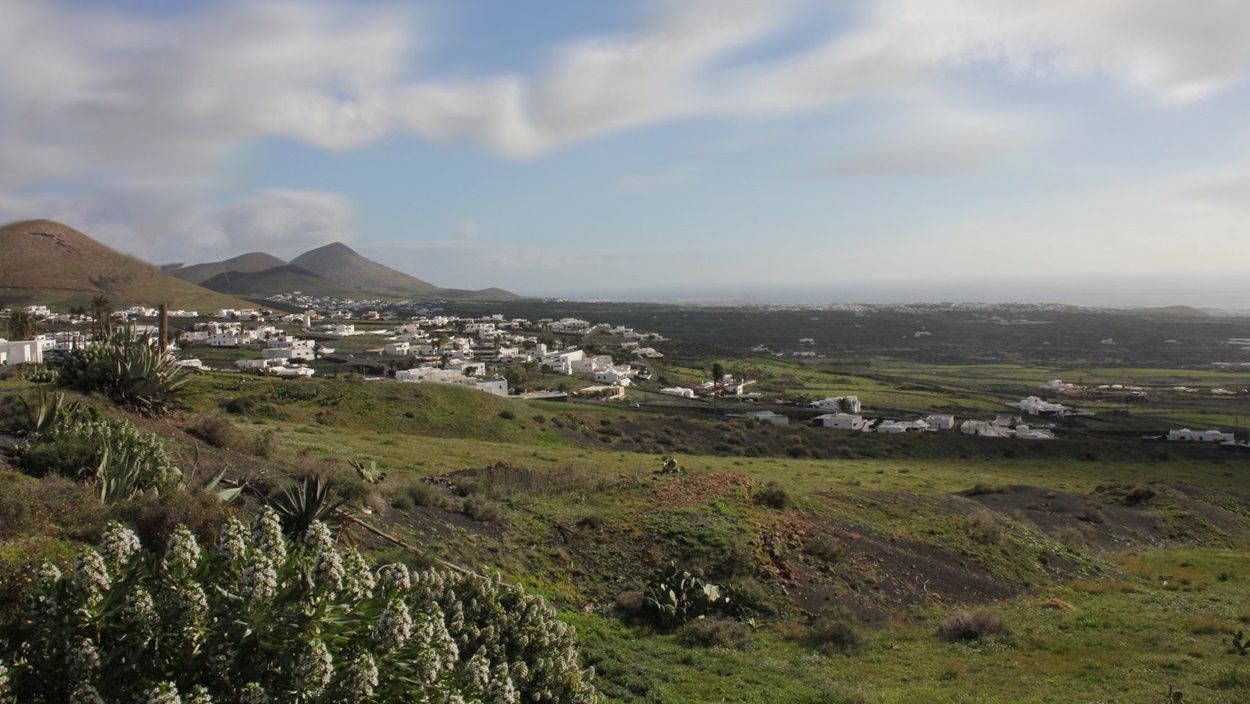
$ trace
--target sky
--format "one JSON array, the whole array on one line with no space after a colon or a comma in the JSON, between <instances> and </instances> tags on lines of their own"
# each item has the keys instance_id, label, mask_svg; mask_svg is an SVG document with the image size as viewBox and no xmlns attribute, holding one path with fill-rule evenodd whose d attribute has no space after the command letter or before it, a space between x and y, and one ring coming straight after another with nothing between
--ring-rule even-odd
<instances>
[{"instance_id":1,"label":"sky","mask_svg":"<svg viewBox=\"0 0 1250 704\"><path fill-rule=\"evenodd\" d=\"M1183 302L1250 307L1250 83L1250 3L1243 0L785 0L453 0L438 2L176 2L169 0L0 0L0 221L45 217L67 223L116 248L158 263L211 261L258 249L285 257L333 241L442 286L500 286L528 295L648 299L959 299Z\"/></svg>"}]
</instances>

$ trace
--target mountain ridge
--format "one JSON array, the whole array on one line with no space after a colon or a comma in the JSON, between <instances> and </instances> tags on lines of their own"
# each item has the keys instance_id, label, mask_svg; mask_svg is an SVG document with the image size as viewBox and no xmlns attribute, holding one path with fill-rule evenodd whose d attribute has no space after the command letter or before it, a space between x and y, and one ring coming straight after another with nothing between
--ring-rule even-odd
<instances>
[{"instance_id":1,"label":"mountain ridge","mask_svg":"<svg viewBox=\"0 0 1250 704\"><path fill-rule=\"evenodd\" d=\"M207 289L171 276L151 264L112 249L72 227L48 219L35 219L11 223L0 227L0 295L7 301L62 305L84 305L97 295L106 295L116 304L168 304L174 307L200 309L242 307L250 305L236 297Z\"/></svg>"},{"instance_id":2,"label":"mountain ridge","mask_svg":"<svg viewBox=\"0 0 1250 704\"><path fill-rule=\"evenodd\" d=\"M193 280L207 288L232 295L263 296L299 291L304 294L346 297L365 295L370 296L425 299L508 300L518 298L516 294L497 287L475 290L441 287L363 256L342 242L336 241L306 251L288 262L264 252L253 252L225 260L185 266L170 272L173 276ZM264 263L274 264L265 268Z\"/></svg>"}]
</instances>

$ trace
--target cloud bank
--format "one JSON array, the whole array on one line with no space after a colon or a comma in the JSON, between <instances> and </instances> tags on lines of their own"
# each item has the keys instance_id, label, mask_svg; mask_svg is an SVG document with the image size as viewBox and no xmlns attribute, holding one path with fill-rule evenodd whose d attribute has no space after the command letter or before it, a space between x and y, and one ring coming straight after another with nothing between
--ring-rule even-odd
<instances>
[{"instance_id":1,"label":"cloud bank","mask_svg":"<svg viewBox=\"0 0 1250 704\"><path fill-rule=\"evenodd\" d=\"M417 41L428 19L400 5L286 1L212 4L192 12L146 16L52 0L0 0L0 189L0 219L59 217L130 251L154 258L232 253L261 247L296 248L357 235L351 202L331 192L269 189L236 197L224 195L230 157L260 139L286 139L345 153L390 138L416 138L486 150L504 159L534 159L605 135L689 120L767 120L870 103L897 110L879 136L817 169L841 177L931 173L981 167L1038 141L1038 122L1010 110L959 104L963 75L982 71L1025 86L1088 83L1162 109L1177 109L1219 97L1244 83L1250 64L1250 4L1240 0L1145 2L1138 0L865 0L836 18L823 3L805 0L702 0L659 2L638 27L550 46L545 64L535 71L448 77L424 72ZM777 41L802 26L806 39L778 48Z\"/></svg>"}]
</instances>

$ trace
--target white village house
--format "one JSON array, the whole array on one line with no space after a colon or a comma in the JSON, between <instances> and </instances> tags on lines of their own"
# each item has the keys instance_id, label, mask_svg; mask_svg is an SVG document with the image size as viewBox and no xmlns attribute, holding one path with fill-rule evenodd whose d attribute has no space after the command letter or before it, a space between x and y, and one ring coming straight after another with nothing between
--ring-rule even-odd
<instances>
[{"instance_id":1,"label":"white village house","mask_svg":"<svg viewBox=\"0 0 1250 704\"><path fill-rule=\"evenodd\" d=\"M842 413L837 413L833 414L825 414L818 416L814 419L815 423L823 427L847 430L863 430L866 426L866 422L861 415Z\"/></svg>"}]
</instances>

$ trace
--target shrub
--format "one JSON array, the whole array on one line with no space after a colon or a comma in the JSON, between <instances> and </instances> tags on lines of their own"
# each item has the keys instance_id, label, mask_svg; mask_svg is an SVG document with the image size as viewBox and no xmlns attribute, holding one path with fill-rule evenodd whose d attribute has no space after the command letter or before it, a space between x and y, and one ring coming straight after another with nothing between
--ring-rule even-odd
<instances>
[{"instance_id":1,"label":"shrub","mask_svg":"<svg viewBox=\"0 0 1250 704\"><path fill-rule=\"evenodd\" d=\"M434 485L422 479L412 478L395 488L391 498L392 506L406 511L416 506L429 507L440 507L444 505L447 497Z\"/></svg>"},{"instance_id":2,"label":"shrub","mask_svg":"<svg viewBox=\"0 0 1250 704\"><path fill-rule=\"evenodd\" d=\"M780 510L788 508L792 502L790 497L784 486L780 483L776 481L770 481L767 485L756 492L754 498L756 503Z\"/></svg>"},{"instance_id":3,"label":"shrub","mask_svg":"<svg viewBox=\"0 0 1250 704\"><path fill-rule=\"evenodd\" d=\"M969 537L975 542L983 544L994 544L1000 541L1004 529L993 514L987 510L977 510L967 518L967 529Z\"/></svg>"},{"instance_id":4,"label":"shrub","mask_svg":"<svg viewBox=\"0 0 1250 704\"><path fill-rule=\"evenodd\" d=\"M827 564L836 564L842 562L846 557L846 551L843 545L830 537L821 535L815 535L807 539L803 546L803 551L807 554L818 559Z\"/></svg>"},{"instance_id":5,"label":"shrub","mask_svg":"<svg viewBox=\"0 0 1250 704\"><path fill-rule=\"evenodd\" d=\"M188 423L186 428L188 433L217 448L241 451L245 444L244 432L226 418L217 414L196 416Z\"/></svg>"},{"instance_id":6,"label":"shrub","mask_svg":"<svg viewBox=\"0 0 1250 704\"><path fill-rule=\"evenodd\" d=\"M1124 497L1124 503L1129 506L1138 506L1144 504L1155 497L1156 493L1148 487L1143 485L1139 485L1132 488Z\"/></svg>"},{"instance_id":7,"label":"shrub","mask_svg":"<svg viewBox=\"0 0 1250 704\"><path fill-rule=\"evenodd\" d=\"M159 437L152 433L137 430L129 422L101 417L96 409L88 408L60 418L34 439L17 447L19 466L34 475L57 474L76 479L93 480L100 489L102 499L108 503L144 492L159 492L171 489L180 481L181 473L171 463Z\"/></svg>"},{"instance_id":8,"label":"shrub","mask_svg":"<svg viewBox=\"0 0 1250 704\"><path fill-rule=\"evenodd\" d=\"M730 593L734 596L741 611L768 616L780 614L784 608L783 603L779 603L779 599L767 590L764 584L752 577L738 577L730 580L727 584Z\"/></svg>"},{"instance_id":9,"label":"shrub","mask_svg":"<svg viewBox=\"0 0 1250 704\"><path fill-rule=\"evenodd\" d=\"M224 404L224 409L229 413L237 415L250 415L256 410L258 403L256 398L251 396L238 396L231 399Z\"/></svg>"},{"instance_id":10,"label":"shrub","mask_svg":"<svg viewBox=\"0 0 1250 704\"><path fill-rule=\"evenodd\" d=\"M577 527L584 529L594 531L600 530L604 524L604 520L601 516L592 514L584 517L577 522Z\"/></svg>"},{"instance_id":11,"label":"shrub","mask_svg":"<svg viewBox=\"0 0 1250 704\"><path fill-rule=\"evenodd\" d=\"M114 505L110 510L110 515L133 528L143 543L149 545L167 545L179 526L184 526L203 542L213 541L227 521L234 513L233 509L209 492L194 490L178 490L159 495L145 495Z\"/></svg>"},{"instance_id":12,"label":"shrub","mask_svg":"<svg viewBox=\"0 0 1250 704\"><path fill-rule=\"evenodd\" d=\"M50 565L41 569L15 638L0 645L0 655L11 667L9 685L14 699L35 704L69 701L231 702L446 701L546 701L579 704L596 701L590 673L581 671L572 633L542 600L495 582L438 571L411 573L401 564L374 571L354 549L340 550L323 524L316 524L301 542L285 541L271 510L250 530L234 519L225 525L215 550L203 550L189 530L179 529L163 556L146 553L133 533L114 523L105 533L100 550L84 549L72 573L64 575Z\"/></svg>"},{"instance_id":13,"label":"shrub","mask_svg":"<svg viewBox=\"0 0 1250 704\"><path fill-rule=\"evenodd\" d=\"M25 536L35 535L79 539L85 540L97 534L105 521L104 511L90 487L63 477L54 475L35 480L17 475L1 475L6 479L4 491L0 493L0 541L6 542Z\"/></svg>"},{"instance_id":14,"label":"shrub","mask_svg":"<svg viewBox=\"0 0 1250 704\"><path fill-rule=\"evenodd\" d=\"M516 414L511 410L506 409L499 412L498 415L501 418L505 420L516 420Z\"/></svg>"},{"instance_id":15,"label":"shrub","mask_svg":"<svg viewBox=\"0 0 1250 704\"><path fill-rule=\"evenodd\" d=\"M815 615L810 619L804 632L803 640L806 644L826 654L836 652L851 652L861 649L864 644L863 638L856 627L850 613L843 609L832 608L823 611Z\"/></svg>"},{"instance_id":16,"label":"shrub","mask_svg":"<svg viewBox=\"0 0 1250 704\"><path fill-rule=\"evenodd\" d=\"M712 648L720 648L738 650L745 650L750 645L751 629L746 624L729 620L699 618L689 622L679 628L674 635L677 642L687 647Z\"/></svg>"},{"instance_id":17,"label":"shrub","mask_svg":"<svg viewBox=\"0 0 1250 704\"><path fill-rule=\"evenodd\" d=\"M937 633L940 638L947 641L979 641L994 637L1005 637L1009 635L1009 630L999 615L986 609L979 609L975 611L962 611L952 614L939 625Z\"/></svg>"},{"instance_id":18,"label":"shrub","mask_svg":"<svg viewBox=\"0 0 1250 704\"><path fill-rule=\"evenodd\" d=\"M502 520L504 514L498 505L480 495L472 495L464 499L461 510L464 515L478 522L498 522Z\"/></svg>"},{"instance_id":19,"label":"shrub","mask_svg":"<svg viewBox=\"0 0 1250 704\"><path fill-rule=\"evenodd\" d=\"M1105 523L1105 516L1100 506L1090 503L1085 506L1083 510L1078 516L1080 520L1096 524L1101 524Z\"/></svg>"},{"instance_id":20,"label":"shrub","mask_svg":"<svg viewBox=\"0 0 1250 704\"><path fill-rule=\"evenodd\" d=\"M741 613L736 597L726 589L705 580L701 571L688 571L679 569L671 563L667 567L654 575L643 592L642 613L655 625L666 628L675 627L697 618L712 616L735 616Z\"/></svg>"},{"instance_id":21,"label":"shrub","mask_svg":"<svg viewBox=\"0 0 1250 704\"><path fill-rule=\"evenodd\" d=\"M159 413L168 410L181 394L189 378L187 371L169 354L161 350L153 338L135 335L129 330L122 330L106 341L71 351L65 356L60 372L60 383L87 393L96 392L109 397L117 404L128 406L145 413Z\"/></svg>"}]
</instances>

